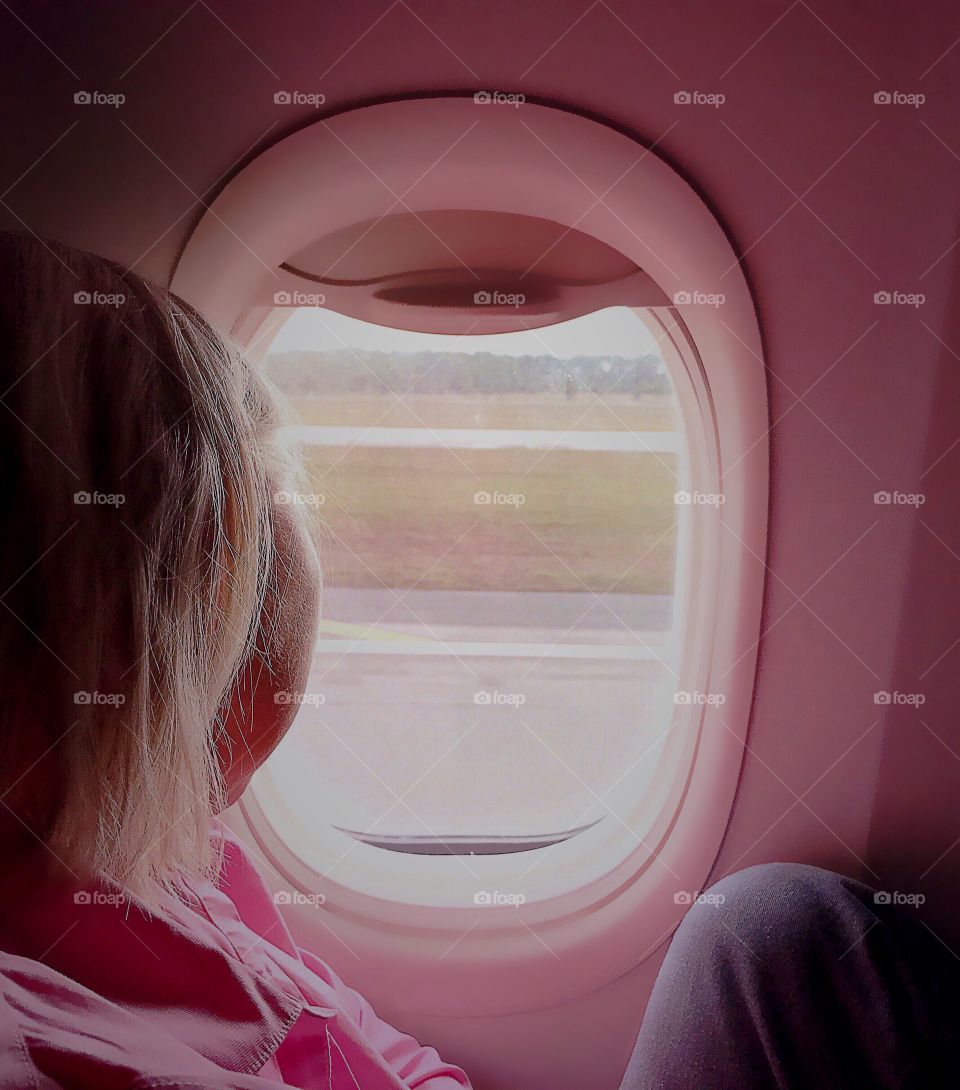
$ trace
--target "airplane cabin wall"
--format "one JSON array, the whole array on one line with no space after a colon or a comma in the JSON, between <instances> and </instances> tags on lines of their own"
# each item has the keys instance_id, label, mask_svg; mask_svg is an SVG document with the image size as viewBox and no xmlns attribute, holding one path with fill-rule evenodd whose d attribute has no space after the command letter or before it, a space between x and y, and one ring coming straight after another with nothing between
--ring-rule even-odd
<instances>
[{"instance_id":1,"label":"airplane cabin wall","mask_svg":"<svg viewBox=\"0 0 960 1090\"><path fill-rule=\"evenodd\" d=\"M191 8L186 2L128 6L113 0L67 13L50 2L22 6L22 16L64 63L1 11L14 50L4 72L2 165L4 220L101 252L165 281L198 213L198 198L215 191L234 165L315 116L311 110L273 105L278 88L324 92L325 108L427 90L515 90L606 119L641 136L695 182L730 231L755 293L766 349L771 409L771 503L767 587L756 695L741 786L715 875L765 860L794 859L833 867L891 889L931 891L925 911L946 942L960 941L949 903L958 894L960 747L957 708L960 542L956 483L960 474L960 338L957 269L960 122L955 107L960 58L953 5L785 4L756 0L730 5L558 2L404 3L211 3L236 37L202 3ZM490 1055L471 1020L405 1019L408 1027L449 1043L481 1083L542 1087L616 1086L656 967L654 960L574 1005L497 1020L497 1056ZM79 89L122 90L128 99L120 110L73 106ZM678 90L725 94L722 107L675 105ZM875 91L925 93L922 107L875 104ZM874 504L877 491L926 494L922 507ZM923 706L875 704L876 691L923 693ZM925 294L920 307L875 304L880 291ZM553 1056L554 1072L545 1082L544 1056Z\"/></svg>"}]
</instances>

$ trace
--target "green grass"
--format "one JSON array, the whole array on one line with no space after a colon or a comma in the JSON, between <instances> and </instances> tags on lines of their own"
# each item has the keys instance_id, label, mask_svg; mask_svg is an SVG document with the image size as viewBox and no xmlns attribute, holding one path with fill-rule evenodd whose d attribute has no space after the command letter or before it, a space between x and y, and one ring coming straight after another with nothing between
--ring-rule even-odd
<instances>
[{"instance_id":1,"label":"green grass","mask_svg":"<svg viewBox=\"0 0 960 1090\"><path fill-rule=\"evenodd\" d=\"M671 455L566 451L451 451L444 449L308 448L307 467L313 491L326 496L322 508L322 551L326 582L339 586L419 588L428 589L668 593L672 590L675 541L675 458ZM523 506L475 504L476 492L524 495Z\"/></svg>"},{"instance_id":2,"label":"green grass","mask_svg":"<svg viewBox=\"0 0 960 1090\"><path fill-rule=\"evenodd\" d=\"M675 458L671 455L569 451L396 449L358 448L306 448L311 489L327 498L322 507L322 549L326 582L339 586L480 590L670 593L673 587L675 540ZM472 397L407 394L401 402L387 395L359 394L293 400L299 422L332 426L463 427L600 430L671 430L676 427L672 398L656 395L607 395L602 401L587 392L570 399L550 394L519 394ZM474 504L475 492L522 494L523 506Z\"/></svg>"}]
</instances>

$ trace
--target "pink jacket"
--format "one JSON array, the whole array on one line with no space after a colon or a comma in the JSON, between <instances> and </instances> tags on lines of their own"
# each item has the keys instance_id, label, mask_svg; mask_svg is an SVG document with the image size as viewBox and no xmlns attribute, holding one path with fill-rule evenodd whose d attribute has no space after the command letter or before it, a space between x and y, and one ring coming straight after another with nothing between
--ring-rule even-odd
<instances>
[{"instance_id":1,"label":"pink jacket","mask_svg":"<svg viewBox=\"0 0 960 1090\"><path fill-rule=\"evenodd\" d=\"M295 945L258 871L239 843L228 835L224 868L219 884L193 888L189 904L171 901L169 915L148 917L137 903L103 885L52 898L40 890L26 902L3 897L0 919L0 1090L88 1090L268 1090L285 1085L310 1090L469 1090L470 1083L461 1069L442 1062L437 1053L380 1020L366 1001L346 986L319 958Z\"/></svg>"}]
</instances>

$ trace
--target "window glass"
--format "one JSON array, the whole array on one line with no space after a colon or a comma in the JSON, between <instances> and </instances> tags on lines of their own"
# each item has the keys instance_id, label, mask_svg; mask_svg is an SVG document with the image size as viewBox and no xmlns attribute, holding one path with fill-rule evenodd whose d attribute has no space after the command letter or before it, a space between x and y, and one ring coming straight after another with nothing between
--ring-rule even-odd
<instances>
[{"instance_id":1,"label":"window glass","mask_svg":"<svg viewBox=\"0 0 960 1090\"><path fill-rule=\"evenodd\" d=\"M308 825L331 824L387 849L423 852L507 852L557 841L599 820L612 820L606 797L628 774L642 790L671 723L677 679L674 596L678 575L678 521L684 442L676 398L656 341L637 313L619 306L549 327L492 335L447 336L386 329L317 308L294 310L272 343L264 366L296 412L289 436L302 444L307 481L280 499L309 505L319 518L325 588L320 629L308 689L294 727L263 770Z\"/></svg>"}]
</instances>

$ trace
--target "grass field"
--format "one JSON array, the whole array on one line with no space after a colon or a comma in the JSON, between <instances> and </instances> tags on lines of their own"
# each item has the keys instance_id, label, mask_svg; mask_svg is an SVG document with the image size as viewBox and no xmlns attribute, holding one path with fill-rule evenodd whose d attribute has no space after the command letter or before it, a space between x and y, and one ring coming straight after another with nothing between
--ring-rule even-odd
<instances>
[{"instance_id":1,"label":"grass field","mask_svg":"<svg viewBox=\"0 0 960 1090\"><path fill-rule=\"evenodd\" d=\"M307 447L305 452L311 491L324 499L319 507L325 580L331 585L428 589L666 593L672 592L675 544L675 458L671 455L571 451L418 449ZM448 395L407 395L401 403L387 395L357 395L294 399L293 406L300 423L340 426L470 427L599 430L666 430L674 428L673 400L659 396L610 395L602 401L587 393L568 400L562 396L522 394L464 398ZM517 497L514 502L477 504L477 492Z\"/></svg>"},{"instance_id":2,"label":"grass field","mask_svg":"<svg viewBox=\"0 0 960 1090\"><path fill-rule=\"evenodd\" d=\"M341 586L471 590L580 591L660 594L672 592L675 542L675 458L671 455L511 450L453 452L445 449L306 448L310 490L321 497L322 551L326 582ZM477 492L513 498L501 503L476 503Z\"/></svg>"}]
</instances>

